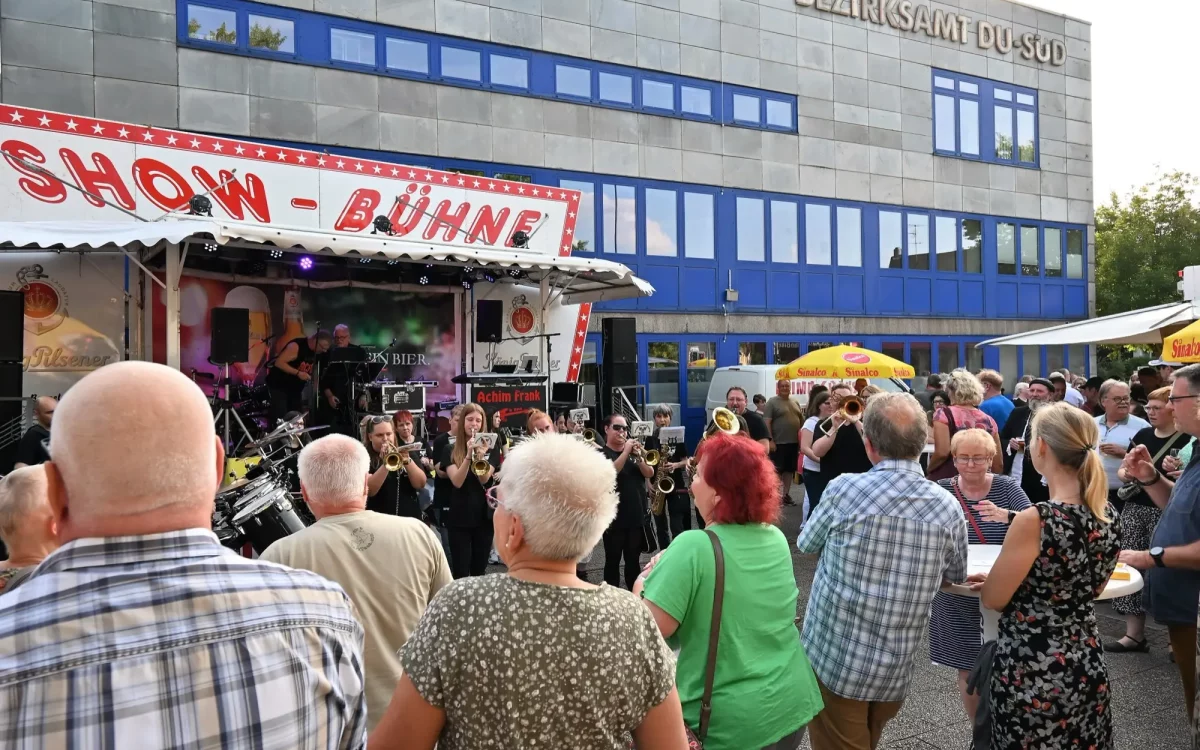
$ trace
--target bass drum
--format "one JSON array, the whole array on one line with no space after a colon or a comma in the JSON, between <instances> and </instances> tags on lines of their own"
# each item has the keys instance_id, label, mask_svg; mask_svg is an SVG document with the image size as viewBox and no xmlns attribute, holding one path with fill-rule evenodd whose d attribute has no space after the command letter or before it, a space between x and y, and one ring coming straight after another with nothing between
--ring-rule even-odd
<instances>
[{"instance_id":1,"label":"bass drum","mask_svg":"<svg viewBox=\"0 0 1200 750\"><path fill-rule=\"evenodd\" d=\"M231 526L245 538L259 555L276 541L304 529L304 525L293 509L290 501L276 497L264 497L243 506L236 512L231 520Z\"/></svg>"}]
</instances>

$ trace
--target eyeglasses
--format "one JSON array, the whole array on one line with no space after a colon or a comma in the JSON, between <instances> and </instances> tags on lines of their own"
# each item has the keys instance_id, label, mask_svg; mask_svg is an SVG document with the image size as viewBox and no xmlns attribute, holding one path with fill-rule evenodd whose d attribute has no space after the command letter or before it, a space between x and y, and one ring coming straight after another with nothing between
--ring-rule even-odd
<instances>
[{"instance_id":1,"label":"eyeglasses","mask_svg":"<svg viewBox=\"0 0 1200 750\"><path fill-rule=\"evenodd\" d=\"M954 458L955 462L968 465L976 465L989 463L991 459L980 456L955 456Z\"/></svg>"},{"instance_id":2,"label":"eyeglasses","mask_svg":"<svg viewBox=\"0 0 1200 750\"><path fill-rule=\"evenodd\" d=\"M1200 397L1200 393L1195 395L1179 396L1172 396L1168 398L1168 402L1174 404L1175 402L1190 399L1194 399Z\"/></svg>"},{"instance_id":3,"label":"eyeglasses","mask_svg":"<svg viewBox=\"0 0 1200 750\"><path fill-rule=\"evenodd\" d=\"M617 432L624 433L628 433L628 427L625 425L618 425L614 424L609 426L611 427L609 428Z\"/></svg>"},{"instance_id":4,"label":"eyeglasses","mask_svg":"<svg viewBox=\"0 0 1200 750\"><path fill-rule=\"evenodd\" d=\"M1159 406L1148 405L1144 407L1144 408L1147 413L1155 413L1161 411L1167 407Z\"/></svg>"},{"instance_id":5,"label":"eyeglasses","mask_svg":"<svg viewBox=\"0 0 1200 750\"><path fill-rule=\"evenodd\" d=\"M363 418L363 424L368 424L373 427L386 422L390 422L392 418L385 416L368 416Z\"/></svg>"},{"instance_id":6,"label":"eyeglasses","mask_svg":"<svg viewBox=\"0 0 1200 750\"><path fill-rule=\"evenodd\" d=\"M498 492L499 484L494 484L486 490L485 495L486 501L490 509L494 510L501 506L502 504L498 497Z\"/></svg>"},{"instance_id":7,"label":"eyeglasses","mask_svg":"<svg viewBox=\"0 0 1200 750\"><path fill-rule=\"evenodd\" d=\"M1112 397L1110 400L1117 405L1128 405L1131 403L1131 399L1128 397Z\"/></svg>"}]
</instances>

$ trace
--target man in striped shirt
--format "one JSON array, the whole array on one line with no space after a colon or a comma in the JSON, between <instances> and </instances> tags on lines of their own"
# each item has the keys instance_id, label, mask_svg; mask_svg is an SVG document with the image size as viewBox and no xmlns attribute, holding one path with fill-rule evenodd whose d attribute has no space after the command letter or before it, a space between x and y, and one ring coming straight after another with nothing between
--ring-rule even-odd
<instances>
[{"instance_id":1,"label":"man in striped shirt","mask_svg":"<svg viewBox=\"0 0 1200 750\"><path fill-rule=\"evenodd\" d=\"M877 746L886 723L898 713L909 689L915 657L928 625L931 601L944 581L961 582L966 577L967 549L966 521L954 496L925 478L917 461L926 442L928 426L924 411L913 396L899 393L873 395L868 401L863 425L866 451L874 466L868 473L843 475L828 484L819 506L796 542L801 553L820 554L801 637L820 684L825 710L808 726L814 750L840 749L871 750Z\"/></svg>"},{"instance_id":2,"label":"man in striped shirt","mask_svg":"<svg viewBox=\"0 0 1200 750\"><path fill-rule=\"evenodd\" d=\"M46 468L50 498L63 546L48 556L19 589L0 598L0 746L7 748L140 747L339 749L364 747L366 720L362 665L363 631L342 588L311 573L244 559L222 547L210 529L214 495L223 473L223 452L215 435L209 405L197 387L177 371L150 363L130 362L105 366L71 388L58 409Z\"/></svg>"}]
</instances>

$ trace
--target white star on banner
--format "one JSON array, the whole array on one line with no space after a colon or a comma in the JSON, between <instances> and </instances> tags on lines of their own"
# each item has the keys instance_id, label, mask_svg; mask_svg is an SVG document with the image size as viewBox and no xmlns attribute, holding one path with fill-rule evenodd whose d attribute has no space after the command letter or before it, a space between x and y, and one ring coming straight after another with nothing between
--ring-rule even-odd
<instances>
[{"instance_id":1,"label":"white star on banner","mask_svg":"<svg viewBox=\"0 0 1200 750\"><path fill-rule=\"evenodd\" d=\"M442 175L441 179L443 184L448 184L450 180L449 176L447 175Z\"/></svg>"},{"instance_id":2,"label":"white star on banner","mask_svg":"<svg viewBox=\"0 0 1200 750\"><path fill-rule=\"evenodd\" d=\"M511 186L507 184L503 185L505 193L511 192Z\"/></svg>"},{"instance_id":3,"label":"white star on banner","mask_svg":"<svg viewBox=\"0 0 1200 750\"><path fill-rule=\"evenodd\" d=\"M399 170L393 167L390 171L391 176L396 177L399 175Z\"/></svg>"},{"instance_id":4,"label":"white star on banner","mask_svg":"<svg viewBox=\"0 0 1200 750\"><path fill-rule=\"evenodd\" d=\"M23 115L19 112L14 110L10 115L12 122L21 122L23 119Z\"/></svg>"},{"instance_id":5,"label":"white star on banner","mask_svg":"<svg viewBox=\"0 0 1200 750\"><path fill-rule=\"evenodd\" d=\"M243 155L245 150L243 146L238 145L236 146L235 147L235 153L239 155Z\"/></svg>"},{"instance_id":6,"label":"white star on banner","mask_svg":"<svg viewBox=\"0 0 1200 750\"><path fill-rule=\"evenodd\" d=\"M533 195L535 196L539 196L540 194L539 190L536 188L534 188L532 192Z\"/></svg>"},{"instance_id":7,"label":"white star on banner","mask_svg":"<svg viewBox=\"0 0 1200 750\"><path fill-rule=\"evenodd\" d=\"M266 154L265 150L259 148L256 153L259 158L265 158Z\"/></svg>"},{"instance_id":8,"label":"white star on banner","mask_svg":"<svg viewBox=\"0 0 1200 750\"><path fill-rule=\"evenodd\" d=\"M302 164L306 164L307 162L307 158L305 155L301 154L297 156L297 161Z\"/></svg>"},{"instance_id":9,"label":"white star on banner","mask_svg":"<svg viewBox=\"0 0 1200 750\"><path fill-rule=\"evenodd\" d=\"M77 131L77 124L72 118L66 122L67 129L73 131Z\"/></svg>"},{"instance_id":10,"label":"white star on banner","mask_svg":"<svg viewBox=\"0 0 1200 750\"><path fill-rule=\"evenodd\" d=\"M122 138L127 138L129 133L129 132L126 128L122 127L117 131L118 135Z\"/></svg>"},{"instance_id":11,"label":"white star on banner","mask_svg":"<svg viewBox=\"0 0 1200 750\"><path fill-rule=\"evenodd\" d=\"M98 135L103 133L104 128L98 123L92 126L93 132Z\"/></svg>"},{"instance_id":12,"label":"white star on banner","mask_svg":"<svg viewBox=\"0 0 1200 750\"><path fill-rule=\"evenodd\" d=\"M355 164L355 170L359 172L363 171L363 166L360 162Z\"/></svg>"},{"instance_id":13,"label":"white star on banner","mask_svg":"<svg viewBox=\"0 0 1200 750\"><path fill-rule=\"evenodd\" d=\"M526 191L524 187L519 187L518 190L519 193L523 195L524 195Z\"/></svg>"},{"instance_id":14,"label":"white star on banner","mask_svg":"<svg viewBox=\"0 0 1200 750\"><path fill-rule=\"evenodd\" d=\"M431 173L427 172L426 172L424 176L425 181L431 181L433 177Z\"/></svg>"},{"instance_id":15,"label":"white star on banner","mask_svg":"<svg viewBox=\"0 0 1200 750\"><path fill-rule=\"evenodd\" d=\"M142 135L144 142L152 142L154 138L154 134L149 131L145 131Z\"/></svg>"},{"instance_id":16,"label":"white star on banner","mask_svg":"<svg viewBox=\"0 0 1200 750\"><path fill-rule=\"evenodd\" d=\"M44 115L39 118L39 123L44 127L48 127L50 123L50 119Z\"/></svg>"},{"instance_id":17,"label":"white star on banner","mask_svg":"<svg viewBox=\"0 0 1200 750\"><path fill-rule=\"evenodd\" d=\"M192 139L189 144L194 148L198 148L200 145L200 141L196 139Z\"/></svg>"},{"instance_id":18,"label":"white star on banner","mask_svg":"<svg viewBox=\"0 0 1200 750\"><path fill-rule=\"evenodd\" d=\"M213 150L217 152L223 152L223 146L220 142L214 141L213 146Z\"/></svg>"},{"instance_id":19,"label":"white star on banner","mask_svg":"<svg viewBox=\"0 0 1200 750\"><path fill-rule=\"evenodd\" d=\"M337 168L339 169L343 169L344 167L345 162L339 159L336 163Z\"/></svg>"},{"instance_id":20,"label":"white star on banner","mask_svg":"<svg viewBox=\"0 0 1200 750\"><path fill-rule=\"evenodd\" d=\"M457 184L460 186L464 186L465 184L465 180L461 177L460 176L457 180Z\"/></svg>"},{"instance_id":21,"label":"white star on banner","mask_svg":"<svg viewBox=\"0 0 1200 750\"><path fill-rule=\"evenodd\" d=\"M374 174L380 174L382 173L382 169L378 165L374 165L373 170Z\"/></svg>"},{"instance_id":22,"label":"white star on banner","mask_svg":"<svg viewBox=\"0 0 1200 750\"><path fill-rule=\"evenodd\" d=\"M474 180L473 183L473 187L478 188L481 184L479 180Z\"/></svg>"},{"instance_id":23,"label":"white star on banner","mask_svg":"<svg viewBox=\"0 0 1200 750\"><path fill-rule=\"evenodd\" d=\"M178 139L174 136L173 135L169 135L167 141L169 145L176 145Z\"/></svg>"},{"instance_id":24,"label":"white star on banner","mask_svg":"<svg viewBox=\"0 0 1200 750\"><path fill-rule=\"evenodd\" d=\"M323 157L318 157L317 164L319 166L324 166L326 163L326 159L322 156Z\"/></svg>"},{"instance_id":25,"label":"white star on banner","mask_svg":"<svg viewBox=\"0 0 1200 750\"><path fill-rule=\"evenodd\" d=\"M277 156L278 160L282 161L286 161L287 155L285 151L284 153L281 149L281 151L277 152Z\"/></svg>"},{"instance_id":26,"label":"white star on banner","mask_svg":"<svg viewBox=\"0 0 1200 750\"><path fill-rule=\"evenodd\" d=\"M409 170L408 175L409 179L414 179L416 176L416 172L413 170Z\"/></svg>"}]
</instances>

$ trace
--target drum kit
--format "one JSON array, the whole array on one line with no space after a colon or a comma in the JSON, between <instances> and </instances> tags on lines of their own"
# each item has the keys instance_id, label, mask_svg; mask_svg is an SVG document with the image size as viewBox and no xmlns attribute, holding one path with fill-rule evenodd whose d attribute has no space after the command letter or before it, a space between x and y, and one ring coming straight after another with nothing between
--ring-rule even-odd
<instances>
[{"instance_id":1,"label":"drum kit","mask_svg":"<svg viewBox=\"0 0 1200 750\"><path fill-rule=\"evenodd\" d=\"M300 495L291 490L293 470L284 466L298 451L301 436L323 427L305 428L301 416L282 424L264 437L246 446L246 451L257 451L259 455L227 459L226 468L227 482L216 495L212 522L213 530L223 545L240 551L247 542L260 555L273 543L303 529L314 520ZM286 453L279 461L271 460L282 453Z\"/></svg>"}]
</instances>

